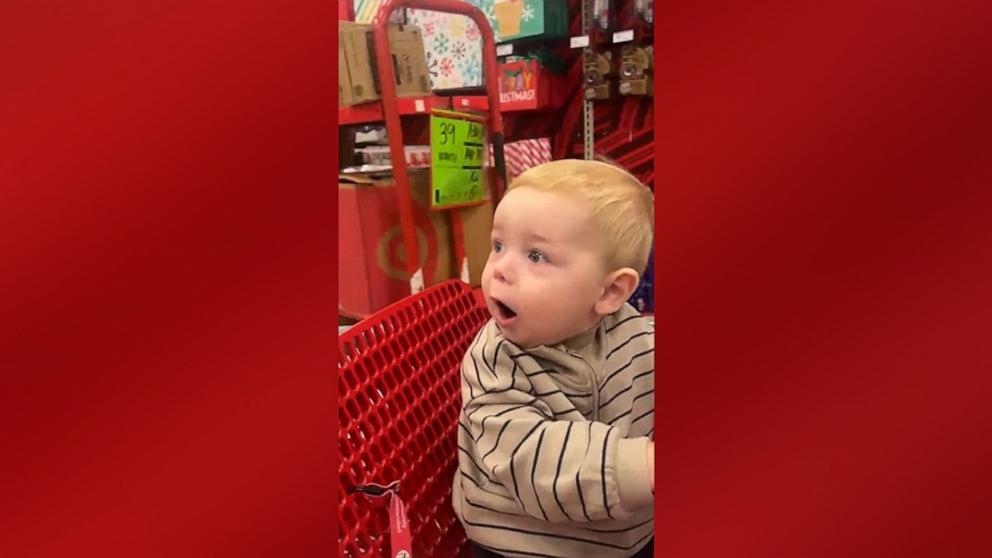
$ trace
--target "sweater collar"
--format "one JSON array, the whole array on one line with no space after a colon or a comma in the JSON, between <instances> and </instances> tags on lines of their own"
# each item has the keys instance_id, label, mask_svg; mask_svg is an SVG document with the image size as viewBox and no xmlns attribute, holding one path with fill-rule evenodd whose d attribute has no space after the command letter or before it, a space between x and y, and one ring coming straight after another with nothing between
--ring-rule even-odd
<instances>
[{"instance_id":1,"label":"sweater collar","mask_svg":"<svg viewBox=\"0 0 992 558\"><path fill-rule=\"evenodd\" d=\"M605 320L600 320L596 325L589 329L555 344L537 346L527 351L534 355L561 364L567 364L574 356L579 356L589 365L597 369L602 366L606 343Z\"/></svg>"}]
</instances>

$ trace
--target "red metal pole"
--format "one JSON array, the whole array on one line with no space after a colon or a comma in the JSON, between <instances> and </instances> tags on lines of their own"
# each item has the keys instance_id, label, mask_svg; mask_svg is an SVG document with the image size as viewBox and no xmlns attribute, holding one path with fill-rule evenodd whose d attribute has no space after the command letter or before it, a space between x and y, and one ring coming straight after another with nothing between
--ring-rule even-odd
<instances>
[{"instance_id":1,"label":"red metal pole","mask_svg":"<svg viewBox=\"0 0 992 558\"><path fill-rule=\"evenodd\" d=\"M498 69L493 32L486 16L477 7L458 0L383 0L372 23L375 41L377 63L382 91L383 114L389 138L390 152L399 204L401 225L403 230L407 269L410 274L411 293L416 293L424 288L424 279L421 267L413 216L413 202L411 197L403 143L402 128L398 108L394 72L388 38L388 21L393 11L400 8L410 8L464 15L472 19L479 29L483 42L483 55L484 75L489 105L489 128L497 154L497 166L502 167L503 126L499 106ZM505 188L505 176L499 176L494 191L497 201Z\"/></svg>"},{"instance_id":2,"label":"red metal pole","mask_svg":"<svg viewBox=\"0 0 992 558\"><path fill-rule=\"evenodd\" d=\"M354 15L353 4L354 0L338 0L338 19L341 20L354 21Z\"/></svg>"},{"instance_id":3,"label":"red metal pole","mask_svg":"<svg viewBox=\"0 0 992 558\"><path fill-rule=\"evenodd\" d=\"M384 29L390 15L394 10L402 7L464 15L472 19L479 29L483 42L483 57L485 82L489 104L490 120L490 131L494 134L503 134L503 127L499 109L498 68L494 36L488 20L482 11L475 6L459 0L384 0L373 22L378 32Z\"/></svg>"},{"instance_id":4,"label":"red metal pole","mask_svg":"<svg viewBox=\"0 0 992 558\"><path fill-rule=\"evenodd\" d=\"M409 274L411 293L416 293L424 289L424 278L421 266L413 214L413 203L410 191L408 174L405 162L405 153L402 127L398 110L394 71L388 37L388 18L399 3L392 0L384 0L381 5L372 23L374 35L377 65L382 93L382 108L387 131L403 236L406 260L406 269Z\"/></svg>"}]
</instances>

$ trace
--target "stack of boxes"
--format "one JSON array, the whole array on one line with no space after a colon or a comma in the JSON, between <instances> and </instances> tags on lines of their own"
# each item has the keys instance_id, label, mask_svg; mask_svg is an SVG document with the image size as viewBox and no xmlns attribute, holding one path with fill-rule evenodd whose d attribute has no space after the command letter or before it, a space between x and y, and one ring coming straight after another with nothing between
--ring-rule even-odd
<instances>
[{"instance_id":1,"label":"stack of boxes","mask_svg":"<svg viewBox=\"0 0 992 558\"><path fill-rule=\"evenodd\" d=\"M377 67L372 26L339 20L339 106L349 106L381 99L381 88ZM387 30L396 83L397 97L425 96L431 93L423 40L420 30L416 27L393 25Z\"/></svg>"}]
</instances>

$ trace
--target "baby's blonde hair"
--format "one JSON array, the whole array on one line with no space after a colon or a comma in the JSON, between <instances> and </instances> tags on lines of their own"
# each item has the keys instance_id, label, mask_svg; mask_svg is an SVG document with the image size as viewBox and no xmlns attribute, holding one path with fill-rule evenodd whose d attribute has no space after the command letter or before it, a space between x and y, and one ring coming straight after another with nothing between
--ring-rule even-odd
<instances>
[{"instance_id":1,"label":"baby's blonde hair","mask_svg":"<svg viewBox=\"0 0 992 558\"><path fill-rule=\"evenodd\" d=\"M575 197L590 207L592 223L607 239L607 262L613 270L628 267L643 275L646 268L653 240L653 193L631 174L618 166L604 162L574 159L564 159L541 164L522 173L510 183L508 190L526 187L541 191L552 192Z\"/></svg>"}]
</instances>

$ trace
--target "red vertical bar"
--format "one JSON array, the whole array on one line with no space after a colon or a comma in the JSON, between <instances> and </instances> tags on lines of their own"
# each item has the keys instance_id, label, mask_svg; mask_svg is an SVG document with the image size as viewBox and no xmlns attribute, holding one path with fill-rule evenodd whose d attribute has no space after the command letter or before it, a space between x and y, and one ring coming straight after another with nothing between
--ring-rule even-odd
<instances>
[{"instance_id":1,"label":"red vertical bar","mask_svg":"<svg viewBox=\"0 0 992 558\"><path fill-rule=\"evenodd\" d=\"M339 20L354 21L354 0L338 0L338 16Z\"/></svg>"},{"instance_id":2,"label":"red vertical bar","mask_svg":"<svg viewBox=\"0 0 992 558\"><path fill-rule=\"evenodd\" d=\"M419 292L424 286L423 271L420 265L420 256L417 244L413 213L413 204L405 159L404 141L397 101L395 76L388 36L388 21L392 11L403 2L383 1L372 23L374 35L377 64L382 92L382 106L387 132L401 222L406 258L406 269L409 274L411 293Z\"/></svg>"},{"instance_id":3,"label":"red vertical bar","mask_svg":"<svg viewBox=\"0 0 992 558\"><path fill-rule=\"evenodd\" d=\"M377 63L382 87L382 104L390 147L390 155L393 162L394 177L400 208L401 225L404 236L404 245L407 256L407 269L411 276L411 292L417 292L423 288L423 273L420 267L413 217L413 208L403 144L402 126L398 110L394 73L388 39L388 23L391 13L397 8L410 8L464 15L471 18L479 29L483 42L483 65L489 108L489 119L488 126L490 135L502 137L503 129L499 100L498 69L494 37L490 24L484 13L475 6L456 0L383 0L373 21ZM498 172L494 187L494 201L498 202L506 188L502 177Z\"/></svg>"},{"instance_id":4,"label":"red vertical bar","mask_svg":"<svg viewBox=\"0 0 992 558\"><path fill-rule=\"evenodd\" d=\"M468 283L469 281L466 256L462 215L462 208L456 208L449 211L451 219L454 242L456 266L459 278Z\"/></svg>"}]
</instances>

